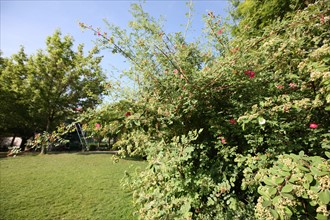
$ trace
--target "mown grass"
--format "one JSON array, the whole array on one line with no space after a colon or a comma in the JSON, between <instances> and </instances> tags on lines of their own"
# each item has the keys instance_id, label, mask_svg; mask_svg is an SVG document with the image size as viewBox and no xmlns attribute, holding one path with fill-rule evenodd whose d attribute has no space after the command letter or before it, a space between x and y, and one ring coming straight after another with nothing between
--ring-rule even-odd
<instances>
[{"instance_id":1,"label":"mown grass","mask_svg":"<svg viewBox=\"0 0 330 220\"><path fill-rule=\"evenodd\" d=\"M19 156L15 158L6 158L0 159L0 219L9 220L33 220L37 219L44 220L82 220L86 219L115 220L131 220L137 217L133 215L134 211L130 192L122 187L121 180L124 176L125 171L132 171L138 168L143 169L145 163L141 161L127 160L121 160L117 163L113 163L111 154L93 154L83 155L78 153L72 154L57 154L41 156Z\"/></svg>"}]
</instances>

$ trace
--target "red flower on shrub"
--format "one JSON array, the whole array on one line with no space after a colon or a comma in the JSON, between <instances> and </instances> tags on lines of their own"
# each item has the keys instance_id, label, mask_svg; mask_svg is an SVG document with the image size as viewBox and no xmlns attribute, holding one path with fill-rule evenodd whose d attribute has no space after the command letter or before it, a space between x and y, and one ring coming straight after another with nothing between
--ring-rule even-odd
<instances>
[{"instance_id":1,"label":"red flower on shrub","mask_svg":"<svg viewBox=\"0 0 330 220\"><path fill-rule=\"evenodd\" d=\"M248 71L244 71L244 74L249 76L249 78L254 78L255 76L255 72L250 70L246 70Z\"/></svg>"},{"instance_id":2,"label":"red flower on shrub","mask_svg":"<svg viewBox=\"0 0 330 220\"><path fill-rule=\"evenodd\" d=\"M227 143L225 138L222 138L221 141L222 144L227 144Z\"/></svg>"},{"instance_id":3,"label":"red flower on shrub","mask_svg":"<svg viewBox=\"0 0 330 220\"><path fill-rule=\"evenodd\" d=\"M279 89L283 89L285 87L282 85L277 85L276 88Z\"/></svg>"},{"instance_id":4,"label":"red flower on shrub","mask_svg":"<svg viewBox=\"0 0 330 220\"><path fill-rule=\"evenodd\" d=\"M313 122L314 123L311 123L309 127L312 129L316 129L318 126L318 124Z\"/></svg>"},{"instance_id":5,"label":"red flower on shrub","mask_svg":"<svg viewBox=\"0 0 330 220\"><path fill-rule=\"evenodd\" d=\"M220 35L223 33L223 29L221 29L217 31L217 34Z\"/></svg>"},{"instance_id":6,"label":"red flower on shrub","mask_svg":"<svg viewBox=\"0 0 330 220\"><path fill-rule=\"evenodd\" d=\"M172 72L175 74L179 73L178 72L178 70L176 69Z\"/></svg>"},{"instance_id":7,"label":"red flower on shrub","mask_svg":"<svg viewBox=\"0 0 330 220\"><path fill-rule=\"evenodd\" d=\"M296 89L297 88L297 84L293 83L290 83L289 86L291 89Z\"/></svg>"},{"instance_id":8,"label":"red flower on shrub","mask_svg":"<svg viewBox=\"0 0 330 220\"><path fill-rule=\"evenodd\" d=\"M98 123L96 123L95 126L96 129L98 129L102 126Z\"/></svg>"},{"instance_id":9,"label":"red flower on shrub","mask_svg":"<svg viewBox=\"0 0 330 220\"><path fill-rule=\"evenodd\" d=\"M99 32L97 32L97 35L100 36L102 34Z\"/></svg>"},{"instance_id":10,"label":"red flower on shrub","mask_svg":"<svg viewBox=\"0 0 330 220\"><path fill-rule=\"evenodd\" d=\"M325 22L325 20L324 15L321 15L320 21L323 25Z\"/></svg>"},{"instance_id":11,"label":"red flower on shrub","mask_svg":"<svg viewBox=\"0 0 330 220\"><path fill-rule=\"evenodd\" d=\"M125 115L127 117L131 116L131 112L126 112Z\"/></svg>"},{"instance_id":12,"label":"red flower on shrub","mask_svg":"<svg viewBox=\"0 0 330 220\"><path fill-rule=\"evenodd\" d=\"M232 124L236 124L238 122L236 120L232 118L232 119L229 120L229 123Z\"/></svg>"}]
</instances>

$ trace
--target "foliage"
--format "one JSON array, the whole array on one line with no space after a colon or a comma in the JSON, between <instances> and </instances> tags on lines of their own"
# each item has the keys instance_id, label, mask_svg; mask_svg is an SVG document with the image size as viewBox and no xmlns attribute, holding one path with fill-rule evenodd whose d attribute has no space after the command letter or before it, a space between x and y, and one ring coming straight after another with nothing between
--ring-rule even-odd
<instances>
[{"instance_id":1,"label":"foliage","mask_svg":"<svg viewBox=\"0 0 330 220\"><path fill-rule=\"evenodd\" d=\"M51 151L52 148L55 147L62 145L63 145L69 142L68 140L62 138L64 134L66 134L69 130L70 129L66 129L66 131L62 132L58 131L62 128L60 126L57 130L52 132L53 133L49 133L46 131L42 132L44 133L39 133L34 136L33 138L29 139L26 145L27 145L27 147L38 149L38 148L41 149L43 148L48 150L46 151Z\"/></svg>"},{"instance_id":2,"label":"foliage","mask_svg":"<svg viewBox=\"0 0 330 220\"><path fill-rule=\"evenodd\" d=\"M15 157L21 152L21 148L18 146L11 146L13 147L8 147L9 151L9 154L8 152L7 156L11 156Z\"/></svg>"},{"instance_id":3,"label":"foliage","mask_svg":"<svg viewBox=\"0 0 330 220\"><path fill-rule=\"evenodd\" d=\"M17 53L8 58L2 58L0 81L1 85L1 95L3 107L0 112L0 128L3 133L14 133L21 136L24 131L31 136L35 132L45 131L50 132L58 125L68 118L74 116L74 109L93 107L100 102L102 95L106 93L107 89L107 85L104 75L100 66L101 56L94 56L100 51L95 47L85 56L83 50L83 45L79 45L76 52L72 49L73 43L73 37L67 36L61 37L61 31L56 31L53 35L47 38L46 43L47 47L45 51L39 50L34 54L29 56L25 53L23 48Z\"/></svg>"},{"instance_id":4,"label":"foliage","mask_svg":"<svg viewBox=\"0 0 330 220\"><path fill-rule=\"evenodd\" d=\"M89 109L86 111L81 113L78 117L78 121L83 124L83 130L88 134L88 138L93 138L98 144L100 147L100 143L107 139L109 146L112 140L117 140L121 135L125 129L123 123L125 119L132 113L128 110L131 109L131 103L126 101L121 101L119 102L101 106L96 109ZM68 125L66 128L68 129Z\"/></svg>"},{"instance_id":5,"label":"foliage","mask_svg":"<svg viewBox=\"0 0 330 220\"><path fill-rule=\"evenodd\" d=\"M33 128L32 118L26 110L28 106L27 100L29 100L28 94L31 94L26 89L22 80L21 80L27 72L27 70L23 64L27 61L27 57L22 48L17 54L13 55L11 59L0 56L1 65L0 72L0 80L1 84L0 91L0 103L1 107L0 112L0 130L3 135L8 134L19 134L23 136L27 136L31 135ZM10 68L11 63L16 63L16 76L14 79L12 73L6 73L6 69ZM20 122L20 127L17 126L17 122Z\"/></svg>"},{"instance_id":6,"label":"foliage","mask_svg":"<svg viewBox=\"0 0 330 220\"><path fill-rule=\"evenodd\" d=\"M327 1L320 0L314 3L285 11L280 19L265 20L260 32L260 26L250 25L244 34L242 27L239 35L231 39L228 33L232 28L212 12L204 17L206 26L202 36L203 41L187 42L183 33L166 34L162 29L162 24L142 10L141 6L133 3L132 10L135 20L130 23L130 32L110 24L108 33L82 23L82 27L89 29L98 37L98 43L104 48L123 55L131 64L130 69L125 72L136 83L137 89L126 108L116 107L107 111L123 114L130 113L124 118L113 118L117 124L113 125L120 135L118 146L124 154L139 154L145 156L149 163L149 168L137 177L132 179L135 201L140 208L140 219L249 219L262 218L270 213L269 217L286 219L291 216L300 217L309 214L311 218L326 218L328 200L324 198L328 195L319 175L313 172L328 172L329 166L325 158L329 150L329 108L330 102L329 35L330 13ZM316 193L322 194L322 199L311 197L304 198L294 190L287 191L283 196L282 189L288 190L287 182L291 175L305 175L311 187L320 187ZM305 170L298 168L285 176L277 176L286 180L271 188L271 199L268 194L267 177L276 172L279 175L286 170L283 165L289 160L298 166L302 160L308 164ZM293 182L295 188L300 189L303 182ZM276 5L283 1L271 1ZM285 201L280 207L278 201Z\"/></svg>"},{"instance_id":7,"label":"foliage","mask_svg":"<svg viewBox=\"0 0 330 220\"><path fill-rule=\"evenodd\" d=\"M260 219L293 219L315 219L327 219L330 214L330 212L327 208L330 201L330 167L329 160L326 160L318 156L308 157L302 152L298 155L292 154L288 155L286 154L279 156L278 160L271 168L264 170L260 169L256 175L256 181L263 182L258 188L258 193L261 195L256 206L256 216Z\"/></svg>"},{"instance_id":8,"label":"foliage","mask_svg":"<svg viewBox=\"0 0 330 220\"><path fill-rule=\"evenodd\" d=\"M231 0L235 8L232 12L233 18L239 20L239 26L234 28L234 32L237 36L243 31L245 32L244 35L250 35L254 36L258 35L263 32L263 28L267 26L275 20L280 20L284 19L287 14L306 8L308 5L317 2L314 0L307 0L309 1L301 0L289 0L291 1L283 0L248 0L244 1L236 0Z\"/></svg>"}]
</instances>

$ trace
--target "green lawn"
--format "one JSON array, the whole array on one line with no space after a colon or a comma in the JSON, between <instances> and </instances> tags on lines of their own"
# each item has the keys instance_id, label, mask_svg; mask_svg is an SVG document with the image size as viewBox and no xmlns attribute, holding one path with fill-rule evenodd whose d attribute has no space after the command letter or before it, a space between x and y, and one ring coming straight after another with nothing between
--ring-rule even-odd
<instances>
[{"instance_id":1,"label":"green lawn","mask_svg":"<svg viewBox=\"0 0 330 220\"><path fill-rule=\"evenodd\" d=\"M120 160L119 163L113 163L111 154L92 154L84 155L77 153L69 154L54 154L42 156L19 156L15 158L4 158L0 159L0 219L3 220L33 220L37 219L44 220L76 220L93 219L108 220L137 219L133 215L134 211L130 192L122 188L121 183L125 170L132 171L138 168L144 168L145 162L130 160Z\"/></svg>"}]
</instances>

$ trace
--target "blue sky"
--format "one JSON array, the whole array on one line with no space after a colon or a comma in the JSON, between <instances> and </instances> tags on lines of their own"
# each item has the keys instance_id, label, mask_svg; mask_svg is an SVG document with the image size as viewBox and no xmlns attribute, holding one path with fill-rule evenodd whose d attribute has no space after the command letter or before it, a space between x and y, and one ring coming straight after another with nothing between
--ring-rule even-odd
<instances>
[{"instance_id":1,"label":"blue sky","mask_svg":"<svg viewBox=\"0 0 330 220\"><path fill-rule=\"evenodd\" d=\"M8 57L14 53L18 52L20 45L24 45L25 51L29 54L34 53L39 49L44 49L46 37L52 35L56 29L60 29L63 35L70 34L75 40L76 44L84 43L87 50L94 46L93 42L96 38L90 31L82 31L77 22L83 22L106 31L103 18L125 29L128 23L132 18L129 12L131 3L136 3L139 1L115 1L111 0L105 1L77 1L57 1L53 0L43 1L17 1L13 0L7 1L1 0L1 36L0 47L4 57ZM184 13L188 12L186 1L171 1L147 0L144 5L144 9L149 13L155 17L163 16L166 20L165 27L165 32L183 31L187 20ZM196 32L191 32L189 37L194 37L201 29L204 25L201 17L209 11L226 16L228 9L228 2L224 0L217 0L209 1L200 0L198 1L193 1L194 7L192 25L192 29ZM102 51L101 54L105 56L102 62L102 66L106 72L111 71L112 65L121 68L125 68L125 65L120 57L112 55L109 51Z\"/></svg>"}]
</instances>

